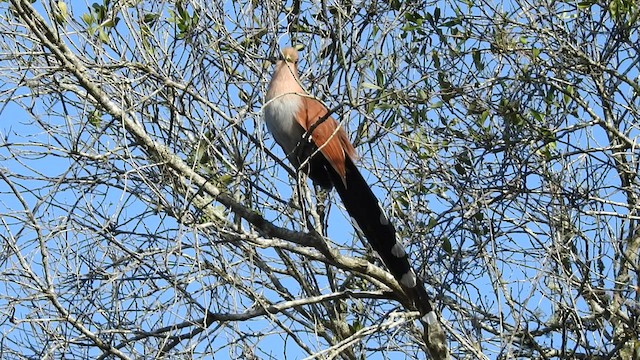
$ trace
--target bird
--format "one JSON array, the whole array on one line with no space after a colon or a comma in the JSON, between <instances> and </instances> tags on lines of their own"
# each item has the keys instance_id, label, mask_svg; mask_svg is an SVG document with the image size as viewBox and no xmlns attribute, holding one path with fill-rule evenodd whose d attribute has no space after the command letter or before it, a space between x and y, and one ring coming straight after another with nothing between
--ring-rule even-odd
<instances>
[{"instance_id":1,"label":"bird","mask_svg":"<svg viewBox=\"0 0 640 360\"><path fill-rule=\"evenodd\" d=\"M432 322L435 316L429 295L410 264L404 246L397 240L395 228L385 213L370 187L356 166L357 154L344 129L330 114L326 106L321 102L308 94L302 86L298 71L299 53L294 47L287 47L281 50L281 56L276 62L275 69L267 89L264 108L264 117L267 129L285 153L292 166L305 174L319 187L328 190L335 188L355 226L360 231L391 273L411 299L425 321Z\"/></svg>"}]
</instances>

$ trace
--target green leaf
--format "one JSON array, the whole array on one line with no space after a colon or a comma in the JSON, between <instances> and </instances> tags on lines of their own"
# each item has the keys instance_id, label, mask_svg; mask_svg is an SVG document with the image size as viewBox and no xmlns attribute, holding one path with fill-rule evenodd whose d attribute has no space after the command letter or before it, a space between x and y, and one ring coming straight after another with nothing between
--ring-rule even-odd
<instances>
[{"instance_id":1,"label":"green leaf","mask_svg":"<svg viewBox=\"0 0 640 360\"><path fill-rule=\"evenodd\" d=\"M120 19L119 17L115 17L115 19L106 21L103 25L105 27L109 28L113 28L116 26Z\"/></svg>"},{"instance_id":2,"label":"green leaf","mask_svg":"<svg viewBox=\"0 0 640 360\"><path fill-rule=\"evenodd\" d=\"M93 126L97 127L100 125L101 121L102 113L96 109L97 110L94 110L89 114L88 119L89 124L93 125Z\"/></svg>"},{"instance_id":3,"label":"green leaf","mask_svg":"<svg viewBox=\"0 0 640 360\"><path fill-rule=\"evenodd\" d=\"M444 237L442 240L442 248L448 255L452 255L452 246L450 241L448 238Z\"/></svg>"},{"instance_id":4,"label":"green leaf","mask_svg":"<svg viewBox=\"0 0 640 360\"><path fill-rule=\"evenodd\" d=\"M218 180L220 184L227 185L228 185L234 180L234 176L233 176L230 174L225 174L221 176L220 176Z\"/></svg>"},{"instance_id":5,"label":"green leaf","mask_svg":"<svg viewBox=\"0 0 640 360\"><path fill-rule=\"evenodd\" d=\"M94 24L95 20L95 19L92 14L88 13L86 13L82 15L81 18L85 24L90 26L90 25Z\"/></svg>"},{"instance_id":6,"label":"green leaf","mask_svg":"<svg viewBox=\"0 0 640 360\"><path fill-rule=\"evenodd\" d=\"M540 149L536 151L537 155L538 155L542 157L546 160L548 161L551 160L552 156L552 151L551 153L552 147L551 148L548 143Z\"/></svg>"},{"instance_id":7,"label":"green leaf","mask_svg":"<svg viewBox=\"0 0 640 360\"><path fill-rule=\"evenodd\" d=\"M386 129L391 129L392 125L395 123L396 119L397 113L393 112L391 116L386 120L383 126Z\"/></svg>"},{"instance_id":8,"label":"green leaf","mask_svg":"<svg viewBox=\"0 0 640 360\"><path fill-rule=\"evenodd\" d=\"M544 122L544 114L541 113L535 110L531 109L530 111L531 111L532 116L537 122L542 123Z\"/></svg>"},{"instance_id":9,"label":"green leaf","mask_svg":"<svg viewBox=\"0 0 640 360\"><path fill-rule=\"evenodd\" d=\"M368 102L365 106L365 110L367 114L372 114L375 109L375 102Z\"/></svg>"},{"instance_id":10,"label":"green leaf","mask_svg":"<svg viewBox=\"0 0 640 360\"><path fill-rule=\"evenodd\" d=\"M378 90L382 90L382 87L379 86L371 83L365 82L364 84L363 82L361 86L364 88Z\"/></svg>"},{"instance_id":11,"label":"green leaf","mask_svg":"<svg viewBox=\"0 0 640 360\"><path fill-rule=\"evenodd\" d=\"M593 5L597 3L597 1L593 0L587 0L589 1L584 1L578 2L578 8L582 10L590 8Z\"/></svg>"},{"instance_id":12,"label":"green leaf","mask_svg":"<svg viewBox=\"0 0 640 360\"><path fill-rule=\"evenodd\" d=\"M462 22L460 18L455 18L455 19L448 21L444 22L441 26L446 27L453 27L461 24Z\"/></svg>"},{"instance_id":13,"label":"green leaf","mask_svg":"<svg viewBox=\"0 0 640 360\"><path fill-rule=\"evenodd\" d=\"M437 52L436 51L432 51L432 60L433 58L434 65L436 69L440 69L441 66L439 56Z\"/></svg>"},{"instance_id":14,"label":"green leaf","mask_svg":"<svg viewBox=\"0 0 640 360\"><path fill-rule=\"evenodd\" d=\"M56 3L57 7L57 8L54 12L54 17L56 21L58 24L62 24L66 23L66 20L68 15L68 11L66 3L63 1L59 1Z\"/></svg>"},{"instance_id":15,"label":"green leaf","mask_svg":"<svg viewBox=\"0 0 640 360\"><path fill-rule=\"evenodd\" d=\"M378 86L383 87L384 85L384 77L383 73L380 69L376 69L376 81Z\"/></svg>"},{"instance_id":16,"label":"green leaf","mask_svg":"<svg viewBox=\"0 0 640 360\"><path fill-rule=\"evenodd\" d=\"M572 85L567 85L566 89L565 87L566 92L564 93L563 94L563 100L565 104L566 105L567 105L571 102L575 91Z\"/></svg>"},{"instance_id":17,"label":"green leaf","mask_svg":"<svg viewBox=\"0 0 640 360\"><path fill-rule=\"evenodd\" d=\"M357 320L351 325L349 325L351 333L353 334L357 332L362 329L363 329L363 325L358 321Z\"/></svg>"},{"instance_id":18,"label":"green leaf","mask_svg":"<svg viewBox=\"0 0 640 360\"><path fill-rule=\"evenodd\" d=\"M490 115L490 111L488 109L484 111L483 111L481 115L480 116L479 121L483 124L484 124L486 120L489 116Z\"/></svg>"},{"instance_id":19,"label":"green leaf","mask_svg":"<svg viewBox=\"0 0 640 360\"><path fill-rule=\"evenodd\" d=\"M573 86L571 85L567 85L566 87L566 91L571 95L573 96L575 92L575 90Z\"/></svg>"},{"instance_id":20,"label":"green leaf","mask_svg":"<svg viewBox=\"0 0 640 360\"><path fill-rule=\"evenodd\" d=\"M104 30L104 28L100 28L99 31L99 38L102 42L106 44L109 43L109 36Z\"/></svg>"},{"instance_id":21,"label":"green leaf","mask_svg":"<svg viewBox=\"0 0 640 360\"><path fill-rule=\"evenodd\" d=\"M429 99L429 95L428 92L421 88L417 92L418 99L423 100L427 100Z\"/></svg>"},{"instance_id":22,"label":"green leaf","mask_svg":"<svg viewBox=\"0 0 640 360\"><path fill-rule=\"evenodd\" d=\"M425 230L428 231L429 231L434 227L436 226L438 221L437 220L435 217L431 217L430 216L429 221Z\"/></svg>"},{"instance_id":23,"label":"green leaf","mask_svg":"<svg viewBox=\"0 0 640 360\"><path fill-rule=\"evenodd\" d=\"M609 4L608 9L611 17L615 19L616 18L620 15L619 9L620 7L620 1L616 0L613 0L609 2Z\"/></svg>"},{"instance_id":24,"label":"green leaf","mask_svg":"<svg viewBox=\"0 0 640 360\"><path fill-rule=\"evenodd\" d=\"M443 102L442 101L438 101L436 102L431 105L431 109L437 109L442 107L443 106Z\"/></svg>"},{"instance_id":25,"label":"green leaf","mask_svg":"<svg viewBox=\"0 0 640 360\"><path fill-rule=\"evenodd\" d=\"M432 15L429 13L427 13L425 14L425 18L431 25L435 25L435 22Z\"/></svg>"},{"instance_id":26,"label":"green leaf","mask_svg":"<svg viewBox=\"0 0 640 360\"><path fill-rule=\"evenodd\" d=\"M151 26L155 24L158 19L159 19L160 15L155 13L146 13L143 18L143 22Z\"/></svg>"},{"instance_id":27,"label":"green leaf","mask_svg":"<svg viewBox=\"0 0 640 360\"><path fill-rule=\"evenodd\" d=\"M534 47L533 49L532 47L532 54L534 59L538 59L541 51L540 49Z\"/></svg>"},{"instance_id":28,"label":"green leaf","mask_svg":"<svg viewBox=\"0 0 640 360\"><path fill-rule=\"evenodd\" d=\"M398 207L402 208L406 208L409 206L409 202L408 201L405 197L406 196L398 196L400 197L396 198L396 202L401 206Z\"/></svg>"},{"instance_id":29,"label":"green leaf","mask_svg":"<svg viewBox=\"0 0 640 360\"><path fill-rule=\"evenodd\" d=\"M480 51L476 48L473 48L472 51L472 55L475 67L479 70L477 71L481 71L484 69L484 65L481 60L481 55Z\"/></svg>"},{"instance_id":30,"label":"green leaf","mask_svg":"<svg viewBox=\"0 0 640 360\"><path fill-rule=\"evenodd\" d=\"M102 23L106 18L107 8L104 6L100 5L96 3L92 3L92 7L96 16L95 17L98 23Z\"/></svg>"}]
</instances>

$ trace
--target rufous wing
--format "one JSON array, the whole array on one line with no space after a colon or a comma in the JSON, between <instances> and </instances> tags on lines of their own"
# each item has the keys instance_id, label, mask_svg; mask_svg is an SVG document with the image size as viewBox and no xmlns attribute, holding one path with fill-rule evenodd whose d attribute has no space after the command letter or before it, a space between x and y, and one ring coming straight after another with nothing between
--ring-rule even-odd
<instances>
[{"instance_id":1,"label":"rufous wing","mask_svg":"<svg viewBox=\"0 0 640 360\"><path fill-rule=\"evenodd\" d=\"M325 106L317 100L309 97L304 97L302 106L296 115L296 121L307 131L312 130L311 135L311 139L333 168L341 177L344 182L346 171L345 160L346 156L350 157L354 161L357 157L355 149L349 140L344 130L336 120L332 116L326 117L328 111Z\"/></svg>"}]
</instances>

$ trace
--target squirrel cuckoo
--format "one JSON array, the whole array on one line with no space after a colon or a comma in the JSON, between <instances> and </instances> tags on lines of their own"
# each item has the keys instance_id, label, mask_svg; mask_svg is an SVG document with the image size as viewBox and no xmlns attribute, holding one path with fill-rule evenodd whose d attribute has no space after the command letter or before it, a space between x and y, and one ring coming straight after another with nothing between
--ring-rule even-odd
<instances>
[{"instance_id":1,"label":"squirrel cuckoo","mask_svg":"<svg viewBox=\"0 0 640 360\"><path fill-rule=\"evenodd\" d=\"M274 73L267 90L264 114L267 128L287 155L288 159L296 169L305 173L319 186L328 190L335 187L347 211L378 255L415 304L425 321L431 321L434 316L428 295L409 263L404 247L396 240L395 229L381 208L377 199L354 163L357 155L344 130L335 119L328 115L328 110L321 102L309 96L301 86L297 67L298 53L292 46L282 50L282 58L277 61Z\"/></svg>"}]
</instances>

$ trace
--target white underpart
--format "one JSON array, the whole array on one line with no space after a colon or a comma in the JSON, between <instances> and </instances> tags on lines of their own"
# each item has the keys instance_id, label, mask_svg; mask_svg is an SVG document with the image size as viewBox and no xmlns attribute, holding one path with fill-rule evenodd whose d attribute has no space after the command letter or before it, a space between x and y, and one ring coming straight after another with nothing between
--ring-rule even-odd
<instances>
[{"instance_id":1,"label":"white underpart","mask_svg":"<svg viewBox=\"0 0 640 360\"><path fill-rule=\"evenodd\" d=\"M435 323L437 319L436 315L434 311L430 311L430 312L424 315L421 319L424 322L429 325L431 325Z\"/></svg>"},{"instance_id":2,"label":"white underpart","mask_svg":"<svg viewBox=\"0 0 640 360\"><path fill-rule=\"evenodd\" d=\"M382 225L388 225L389 223L389 222L385 215L381 211L380 218L379 220Z\"/></svg>"},{"instance_id":3,"label":"white underpart","mask_svg":"<svg viewBox=\"0 0 640 360\"><path fill-rule=\"evenodd\" d=\"M412 288L416 286L416 276L413 270L414 269L411 269L401 277L400 282L405 286L409 288Z\"/></svg>"},{"instance_id":4,"label":"white underpart","mask_svg":"<svg viewBox=\"0 0 640 360\"><path fill-rule=\"evenodd\" d=\"M379 220L382 225L388 225L389 223L389 222L384 210L379 202L378 201L378 205L380 210L380 216Z\"/></svg>"},{"instance_id":5,"label":"white underpart","mask_svg":"<svg viewBox=\"0 0 640 360\"><path fill-rule=\"evenodd\" d=\"M403 246L398 242L396 241L394 245L391 250L392 255L393 255L398 258L404 257L406 254L406 253Z\"/></svg>"},{"instance_id":6,"label":"white underpart","mask_svg":"<svg viewBox=\"0 0 640 360\"><path fill-rule=\"evenodd\" d=\"M299 95L291 94L278 96L271 100L264 108L264 116L267 127L269 131L273 136L276 141L283 149L287 154L291 154L296 148L300 140L304 134L303 128L299 125L295 119L296 114L302 105L302 99Z\"/></svg>"}]
</instances>

